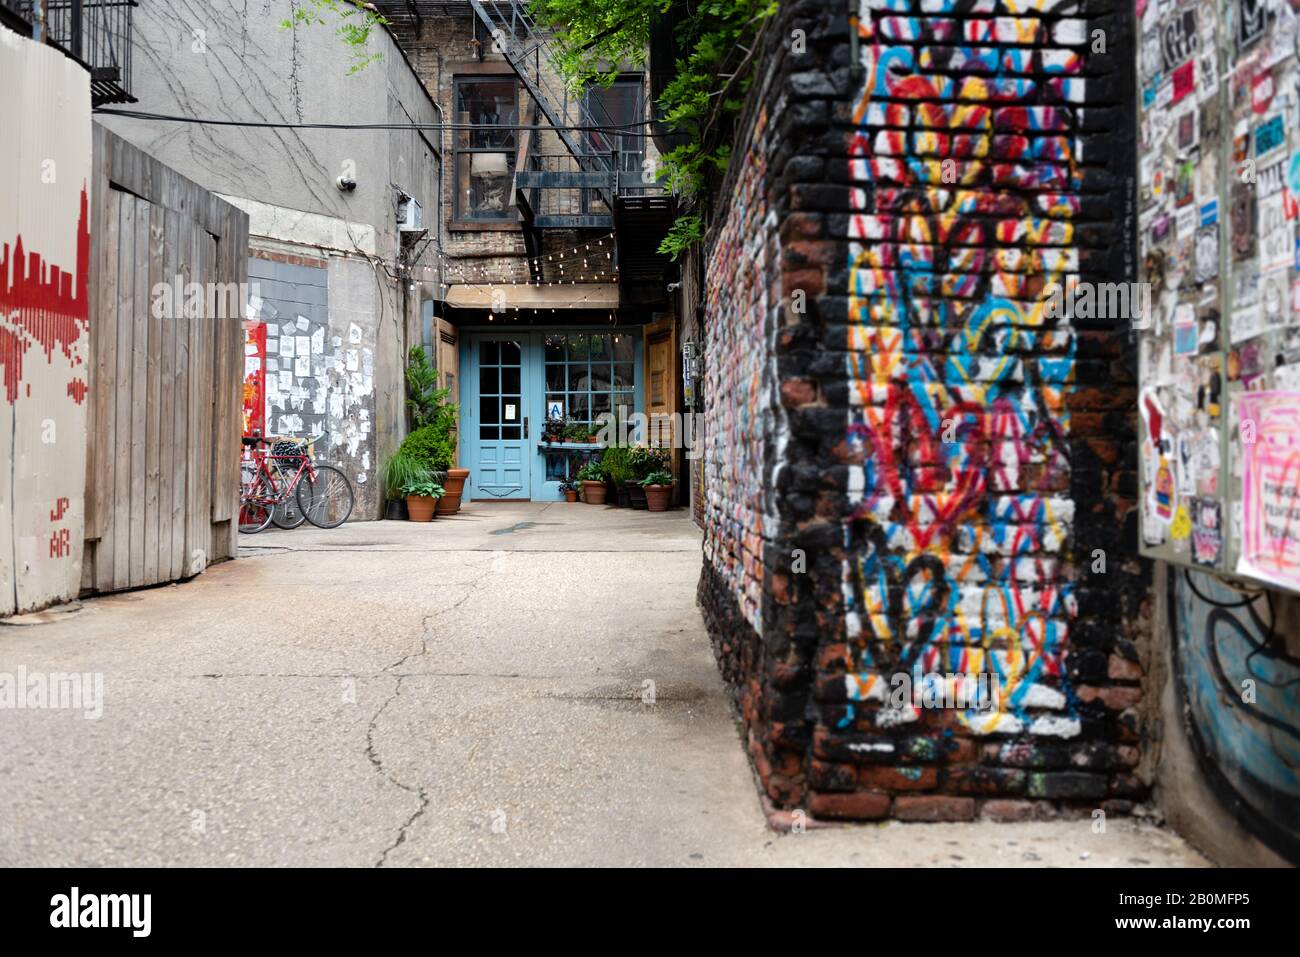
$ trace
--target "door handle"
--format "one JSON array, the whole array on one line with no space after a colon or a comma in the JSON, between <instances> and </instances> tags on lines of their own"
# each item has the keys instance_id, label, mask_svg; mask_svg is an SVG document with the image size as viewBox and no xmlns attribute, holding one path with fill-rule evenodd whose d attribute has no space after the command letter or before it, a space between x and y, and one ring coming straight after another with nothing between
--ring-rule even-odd
<instances>
[{"instance_id":1,"label":"door handle","mask_svg":"<svg viewBox=\"0 0 1300 957\"><path fill-rule=\"evenodd\" d=\"M529 419L526 415L523 420L523 437L526 441L529 437Z\"/></svg>"}]
</instances>

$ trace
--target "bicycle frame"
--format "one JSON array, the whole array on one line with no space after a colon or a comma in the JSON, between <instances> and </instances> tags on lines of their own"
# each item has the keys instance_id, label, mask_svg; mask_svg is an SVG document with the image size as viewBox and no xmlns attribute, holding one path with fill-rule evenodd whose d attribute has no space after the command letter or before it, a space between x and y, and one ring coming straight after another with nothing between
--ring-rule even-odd
<instances>
[{"instance_id":1,"label":"bicycle frame","mask_svg":"<svg viewBox=\"0 0 1300 957\"><path fill-rule=\"evenodd\" d=\"M244 449L245 460L257 464L248 483L241 482L241 497L243 501L272 506L284 503L294 491L305 472L313 483L316 479L316 469L307 455L270 455L262 448ZM257 494L259 476L264 476L273 495ZM272 462L284 462L285 466L271 467ZM287 475L292 468L292 476Z\"/></svg>"}]
</instances>

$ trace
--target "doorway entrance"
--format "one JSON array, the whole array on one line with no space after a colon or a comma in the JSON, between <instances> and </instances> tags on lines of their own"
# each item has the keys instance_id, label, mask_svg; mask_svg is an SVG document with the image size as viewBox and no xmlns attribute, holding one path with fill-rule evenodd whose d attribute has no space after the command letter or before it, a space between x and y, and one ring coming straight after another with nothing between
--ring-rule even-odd
<instances>
[{"instance_id":1,"label":"doorway entrance","mask_svg":"<svg viewBox=\"0 0 1300 957\"><path fill-rule=\"evenodd\" d=\"M575 427L597 423L608 413L628 415L644 409L641 379L642 345L639 330L581 327L502 331L470 330L461 338L461 464L472 472L464 493L466 500L562 500L561 483L573 479L577 468L594 447L584 441L541 442L548 415Z\"/></svg>"}]
</instances>

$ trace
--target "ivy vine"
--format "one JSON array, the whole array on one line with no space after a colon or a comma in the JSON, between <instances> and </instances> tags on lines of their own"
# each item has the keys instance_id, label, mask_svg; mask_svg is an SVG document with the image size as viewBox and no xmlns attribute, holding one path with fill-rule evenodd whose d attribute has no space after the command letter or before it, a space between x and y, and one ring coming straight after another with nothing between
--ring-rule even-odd
<instances>
[{"instance_id":1,"label":"ivy vine","mask_svg":"<svg viewBox=\"0 0 1300 957\"><path fill-rule=\"evenodd\" d=\"M658 248L675 259L704 239L709 188L719 180L730 159L730 122L740 111L754 77L755 45L762 24L777 11L777 0L532 0L530 9L539 23L554 31L558 44L557 66L572 90L579 93L593 84L609 86L623 70L644 67L654 23L671 12L680 16L675 35L677 50L676 73L657 100L658 116L671 132L685 135L685 142L663 155L659 177L668 189L679 196L685 207Z\"/></svg>"}]
</instances>

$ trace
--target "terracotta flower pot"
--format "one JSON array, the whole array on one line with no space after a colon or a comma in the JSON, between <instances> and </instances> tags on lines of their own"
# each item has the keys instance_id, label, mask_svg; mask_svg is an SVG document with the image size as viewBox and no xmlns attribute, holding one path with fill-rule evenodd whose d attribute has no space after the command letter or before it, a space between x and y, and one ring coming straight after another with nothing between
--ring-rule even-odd
<instances>
[{"instance_id":1,"label":"terracotta flower pot","mask_svg":"<svg viewBox=\"0 0 1300 957\"><path fill-rule=\"evenodd\" d=\"M574 503L578 502L578 489L564 489L565 502Z\"/></svg>"},{"instance_id":2,"label":"terracotta flower pot","mask_svg":"<svg viewBox=\"0 0 1300 957\"><path fill-rule=\"evenodd\" d=\"M463 490L466 481L470 474L470 470L455 468L447 471L444 484L445 492L443 496L437 500L436 510L438 515L445 515L454 514L460 510Z\"/></svg>"},{"instance_id":3,"label":"terracotta flower pot","mask_svg":"<svg viewBox=\"0 0 1300 957\"><path fill-rule=\"evenodd\" d=\"M644 487L648 511L665 511L670 508L674 484L661 485L655 484Z\"/></svg>"},{"instance_id":4,"label":"terracotta flower pot","mask_svg":"<svg viewBox=\"0 0 1300 957\"><path fill-rule=\"evenodd\" d=\"M603 481L593 481L585 480L582 482L584 499L587 504L601 505L605 504L606 494L606 487Z\"/></svg>"},{"instance_id":5,"label":"terracotta flower pot","mask_svg":"<svg viewBox=\"0 0 1300 957\"><path fill-rule=\"evenodd\" d=\"M428 522L433 520L437 501L433 496L407 496L406 500L409 520L413 522Z\"/></svg>"}]
</instances>

